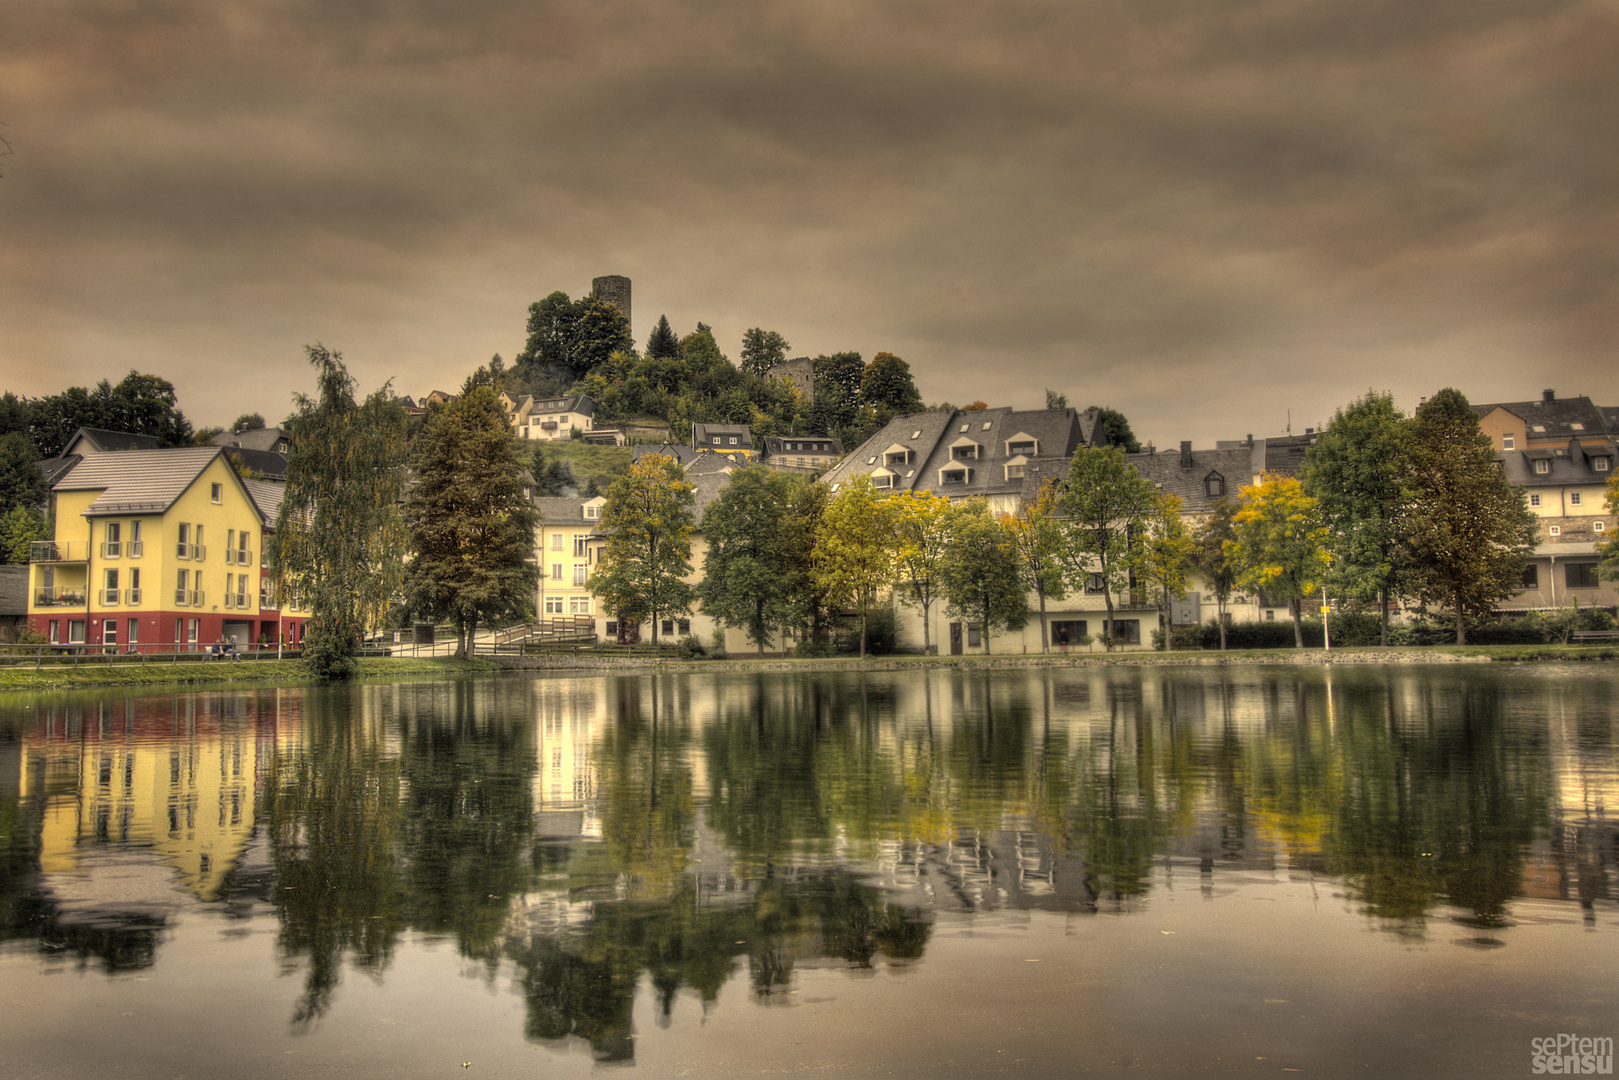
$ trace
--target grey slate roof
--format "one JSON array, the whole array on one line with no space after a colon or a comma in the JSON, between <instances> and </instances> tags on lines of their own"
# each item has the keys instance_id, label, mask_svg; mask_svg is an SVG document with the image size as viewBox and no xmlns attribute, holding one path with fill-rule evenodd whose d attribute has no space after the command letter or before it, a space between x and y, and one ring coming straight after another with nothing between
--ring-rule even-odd
<instances>
[{"instance_id":1,"label":"grey slate roof","mask_svg":"<svg viewBox=\"0 0 1619 1080\"><path fill-rule=\"evenodd\" d=\"M1216 449L1192 450L1188 447L1179 452L1128 454L1127 459L1140 475L1160 490L1171 492L1182 499L1184 514L1209 514L1220 495L1209 494L1208 480L1215 475L1223 481L1221 494L1234 499L1240 489L1252 482L1253 451L1244 446Z\"/></svg>"},{"instance_id":2,"label":"grey slate roof","mask_svg":"<svg viewBox=\"0 0 1619 1080\"><path fill-rule=\"evenodd\" d=\"M693 425L693 446L698 449L719 447L741 449L753 449L754 443L749 425L697 423ZM733 437L738 439L734 445L728 441ZM722 439L720 443L713 442L715 438Z\"/></svg>"},{"instance_id":3,"label":"grey slate roof","mask_svg":"<svg viewBox=\"0 0 1619 1080\"><path fill-rule=\"evenodd\" d=\"M1502 464L1504 475L1513 485L1531 488L1606 484L1619 464L1614 443L1589 446L1582 446L1572 437L1567 448L1548 447L1525 450L1497 451L1494 458ZM1608 458L1608 469L1598 472L1592 465L1592 459L1604 456ZM1548 461L1547 473L1536 472L1534 463L1540 460Z\"/></svg>"},{"instance_id":4,"label":"grey slate roof","mask_svg":"<svg viewBox=\"0 0 1619 1080\"><path fill-rule=\"evenodd\" d=\"M842 455L843 449L840 440L826 436L764 436L761 457L788 456L808 454L819 454ZM788 449L789 446L801 447L807 445L810 449Z\"/></svg>"},{"instance_id":5,"label":"grey slate roof","mask_svg":"<svg viewBox=\"0 0 1619 1080\"><path fill-rule=\"evenodd\" d=\"M631 447L632 455L632 461L637 461L646 455L656 454L673 458L684 467L697 457L699 452L690 447L682 446L669 443L661 444L636 444Z\"/></svg>"},{"instance_id":6,"label":"grey slate roof","mask_svg":"<svg viewBox=\"0 0 1619 1080\"><path fill-rule=\"evenodd\" d=\"M284 454L272 451L265 451L231 446L224 448L229 456L240 459L242 465L263 475L266 480L285 480L287 473L287 458Z\"/></svg>"},{"instance_id":7,"label":"grey slate roof","mask_svg":"<svg viewBox=\"0 0 1619 1080\"><path fill-rule=\"evenodd\" d=\"M567 524L589 525L593 528L598 525L600 519L586 519L583 513L584 504L593 500L583 498L553 497L533 497L532 502L540 517L541 522L548 525Z\"/></svg>"},{"instance_id":8,"label":"grey slate roof","mask_svg":"<svg viewBox=\"0 0 1619 1080\"><path fill-rule=\"evenodd\" d=\"M286 486L284 482L267 480L244 480L242 482L266 527L273 527L277 520L279 508L284 498Z\"/></svg>"},{"instance_id":9,"label":"grey slate roof","mask_svg":"<svg viewBox=\"0 0 1619 1080\"><path fill-rule=\"evenodd\" d=\"M159 440L154 436L87 427L81 427L64 443L64 449L73 447L81 439L89 443L89 448L94 452L102 453L135 450L151 450L160 448Z\"/></svg>"},{"instance_id":10,"label":"grey slate roof","mask_svg":"<svg viewBox=\"0 0 1619 1080\"><path fill-rule=\"evenodd\" d=\"M1542 399L1524 402L1478 404L1471 407L1481 419L1497 408L1503 409L1525 421L1529 439L1566 439L1572 437L1588 437L1605 434L1619 434L1609 424L1605 409L1597 407L1588 397L1579 396L1565 399Z\"/></svg>"},{"instance_id":11,"label":"grey slate roof","mask_svg":"<svg viewBox=\"0 0 1619 1080\"><path fill-rule=\"evenodd\" d=\"M28 581L29 567L25 565L0 565L0 618L14 618L26 616L28 604Z\"/></svg>"},{"instance_id":12,"label":"grey slate roof","mask_svg":"<svg viewBox=\"0 0 1619 1080\"><path fill-rule=\"evenodd\" d=\"M1027 498L1027 491L1038 488L1039 479L1065 474L1071 457L1080 444L1085 426L1076 410L1016 410L1001 408L981 410L938 410L896 417L822 476L822 482L835 485L884 467L885 454L895 445L913 452L913 460L892 466L892 490L931 491L956 498L1013 494ZM955 461L951 448L963 438L978 444L980 456L959 461L970 470L966 483L941 484L940 471ZM1026 456L1025 477L1006 477L1008 441L1019 434L1034 438L1039 453ZM1089 426L1094 436L1100 430L1094 414L1089 414Z\"/></svg>"},{"instance_id":13,"label":"grey slate roof","mask_svg":"<svg viewBox=\"0 0 1619 1080\"><path fill-rule=\"evenodd\" d=\"M248 430L237 433L223 432L214 436L211 441L213 445L284 454L290 443L289 433L278 427L268 427L263 429Z\"/></svg>"}]
</instances>

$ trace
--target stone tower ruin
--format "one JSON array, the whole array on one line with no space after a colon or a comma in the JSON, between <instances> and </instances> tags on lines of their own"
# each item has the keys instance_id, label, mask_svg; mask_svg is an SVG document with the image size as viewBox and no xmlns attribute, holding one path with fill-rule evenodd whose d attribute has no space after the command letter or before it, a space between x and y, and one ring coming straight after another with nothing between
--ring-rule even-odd
<instances>
[{"instance_id":1,"label":"stone tower ruin","mask_svg":"<svg viewBox=\"0 0 1619 1080\"><path fill-rule=\"evenodd\" d=\"M631 302L631 280L627 277L616 275L609 275L594 278L592 284L592 296L613 305L621 311L627 321L632 321Z\"/></svg>"}]
</instances>

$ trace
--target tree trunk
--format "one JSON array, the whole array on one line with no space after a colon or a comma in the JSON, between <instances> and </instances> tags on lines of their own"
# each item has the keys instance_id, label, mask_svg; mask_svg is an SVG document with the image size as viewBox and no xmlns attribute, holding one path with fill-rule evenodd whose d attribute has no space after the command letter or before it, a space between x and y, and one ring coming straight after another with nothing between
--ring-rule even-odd
<instances>
[{"instance_id":1,"label":"tree trunk","mask_svg":"<svg viewBox=\"0 0 1619 1080\"><path fill-rule=\"evenodd\" d=\"M990 655L991 651L990 638L990 617L988 605L986 603L982 626L984 655Z\"/></svg>"},{"instance_id":2,"label":"tree trunk","mask_svg":"<svg viewBox=\"0 0 1619 1080\"><path fill-rule=\"evenodd\" d=\"M1456 645L1463 645L1467 644L1466 640L1465 623L1464 616L1460 605L1458 602L1455 606Z\"/></svg>"},{"instance_id":3,"label":"tree trunk","mask_svg":"<svg viewBox=\"0 0 1619 1080\"><path fill-rule=\"evenodd\" d=\"M932 655L932 650L930 638L929 617L930 602L922 601L922 613L924 636L924 656Z\"/></svg>"},{"instance_id":4,"label":"tree trunk","mask_svg":"<svg viewBox=\"0 0 1619 1080\"><path fill-rule=\"evenodd\" d=\"M1217 621L1219 626L1220 638L1220 647L1221 651L1227 650L1227 631L1224 604L1217 605Z\"/></svg>"},{"instance_id":5,"label":"tree trunk","mask_svg":"<svg viewBox=\"0 0 1619 1080\"><path fill-rule=\"evenodd\" d=\"M867 646L867 607L863 602L861 610L861 623L860 646L859 658L863 660L866 656Z\"/></svg>"},{"instance_id":6,"label":"tree trunk","mask_svg":"<svg viewBox=\"0 0 1619 1080\"><path fill-rule=\"evenodd\" d=\"M466 627L464 619L458 617L456 621L457 637L456 659L463 660L467 659L467 642Z\"/></svg>"},{"instance_id":7,"label":"tree trunk","mask_svg":"<svg viewBox=\"0 0 1619 1080\"><path fill-rule=\"evenodd\" d=\"M1103 641L1106 652L1111 652L1113 647L1114 630L1116 629L1116 623L1110 589L1104 585L1104 599L1107 618L1104 626Z\"/></svg>"},{"instance_id":8,"label":"tree trunk","mask_svg":"<svg viewBox=\"0 0 1619 1080\"><path fill-rule=\"evenodd\" d=\"M468 623L467 642L467 650L464 659L472 659L475 655L475 640L478 623L478 619L475 614Z\"/></svg>"},{"instance_id":9,"label":"tree trunk","mask_svg":"<svg viewBox=\"0 0 1619 1080\"><path fill-rule=\"evenodd\" d=\"M1388 639L1390 618L1389 605L1389 593L1387 583L1380 586L1379 592L1381 612L1381 634L1380 643L1383 647L1388 645Z\"/></svg>"},{"instance_id":10,"label":"tree trunk","mask_svg":"<svg viewBox=\"0 0 1619 1080\"><path fill-rule=\"evenodd\" d=\"M1160 617L1162 621L1166 653L1171 652L1173 648L1172 641L1172 619L1170 615L1168 592L1166 587L1161 594L1163 605L1160 609Z\"/></svg>"},{"instance_id":11,"label":"tree trunk","mask_svg":"<svg viewBox=\"0 0 1619 1080\"><path fill-rule=\"evenodd\" d=\"M1303 649L1304 645L1302 634L1302 601L1298 599L1289 600L1290 611L1295 631L1296 648Z\"/></svg>"},{"instance_id":12,"label":"tree trunk","mask_svg":"<svg viewBox=\"0 0 1619 1080\"><path fill-rule=\"evenodd\" d=\"M1046 612L1046 599L1043 589L1037 589L1037 595L1039 603L1039 613L1042 653L1049 654L1049 639Z\"/></svg>"}]
</instances>

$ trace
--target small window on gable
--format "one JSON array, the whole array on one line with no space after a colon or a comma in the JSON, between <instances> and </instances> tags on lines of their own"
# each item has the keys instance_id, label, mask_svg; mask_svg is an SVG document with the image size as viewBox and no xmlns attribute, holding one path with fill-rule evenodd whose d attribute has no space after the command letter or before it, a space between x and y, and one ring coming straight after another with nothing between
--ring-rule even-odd
<instances>
[{"instance_id":1,"label":"small window on gable","mask_svg":"<svg viewBox=\"0 0 1619 1080\"><path fill-rule=\"evenodd\" d=\"M1503 448L1507 450L1511 450L1515 448L1515 436L1511 434L1506 434L1502 436L1503 442Z\"/></svg>"},{"instance_id":2,"label":"small window on gable","mask_svg":"<svg viewBox=\"0 0 1619 1080\"><path fill-rule=\"evenodd\" d=\"M213 483L211 486L211 501L217 505L222 502L222 485L219 483Z\"/></svg>"}]
</instances>

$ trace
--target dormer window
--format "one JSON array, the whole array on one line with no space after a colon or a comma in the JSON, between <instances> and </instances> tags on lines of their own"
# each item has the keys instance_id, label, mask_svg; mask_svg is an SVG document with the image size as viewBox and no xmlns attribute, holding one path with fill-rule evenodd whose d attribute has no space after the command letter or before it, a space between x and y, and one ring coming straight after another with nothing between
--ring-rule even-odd
<instances>
[{"instance_id":1,"label":"dormer window","mask_svg":"<svg viewBox=\"0 0 1619 1080\"><path fill-rule=\"evenodd\" d=\"M1533 466L1534 472L1542 475L1549 474L1551 462L1547 459L1536 459Z\"/></svg>"},{"instance_id":2,"label":"dormer window","mask_svg":"<svg viewBox=\"0 0 1619 1080\"><path fill-rule=\"evenodd\" d=\"M1610 467L1610 458L1605 456L1600 456L1592 459L1592 467L1594 471L1601 472L1609 471Z\"/></svg>"},{"instance_id":3,"label":"dormer window","mask_svg":"<svg viewBox=\"0 0 1619 1080\"><path fill-rule=\"evenodd\" d=\"M1021 479L1025 477L1027 467L1025 462L1020 461L1015 464L1009 462L1005 467L1006 480L1017 479Z\"/></svg>"},{"instance_id":4,"label":"dormer window","mask_svg":"<svg viewBox=\"0 0 1619 1080\"><path fill-rule=\"evenodd\" d=\"M885 469L879 469L870 474L873 488L890 489L894 487L895 474Z\"/></svg>"},{"instance_id":5,"label":"dormer window","mask_svg":"<svg viewBox=\"0 0 1619 1080\"><path fill-rule=\"evenodd\" d=\"M975 459L980 457L980 445L967 438L960 438L950 448L950 456L952 460Z\"/></svg>"},{"instance_id":6,"label":"dormer window","mask_svg":"<svg viewBox=\"0 0 1619 1080\"><path fill-rule=\"evenodd\" d=\"M1008 458L1020 455L1037 456L1038 452L1038 439L1023 432L1019 432L1008 439L1006 443L1006 451Z\"/></svg>"},{"instance_id":7,"label":"dormer window","mask_svg":"<svg viewBox=\"0 0 1619 1080\"><path fill-rule=\"evenodd\" d=\"M1225 482L1222 475L1216 472L1208 475L1204 481L1205 493L1208 498L1218 498L1223 496L1225 491Z\"/></svg>"},{"instance_id":8,"label":"dormer window","mask_svg":"<svg viewBox=\"0 0 1619 1080\"><path fill-rule=\"evenodd\" d=\"M893 444L883 452L883 465L888 466L899 464L909 464L913 459L913 452L910 448L897 444Z\"/></svg>"},{"instance_id":9,"label":"dormer window","mask_svg":"<svg viewBox=\"0 0 1619 1080\"><path fill-rule=\"evenodd\" d=\"M940 470L940 485L964 485L970 481L971 470L962 466L948 466Z\"/></svg>"}]
</instances>

